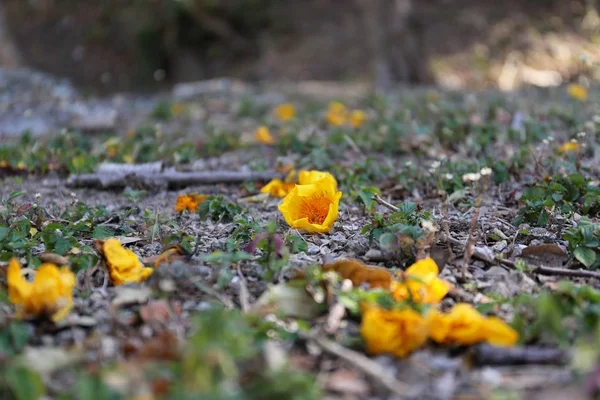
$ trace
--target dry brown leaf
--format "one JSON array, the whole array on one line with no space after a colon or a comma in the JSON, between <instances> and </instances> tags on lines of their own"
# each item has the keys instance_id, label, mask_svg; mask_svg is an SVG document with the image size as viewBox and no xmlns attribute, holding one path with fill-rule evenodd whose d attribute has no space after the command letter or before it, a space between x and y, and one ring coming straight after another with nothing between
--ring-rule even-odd
<instances>
[{"instance_id":1,"label":"dry brown leaf","mask_svg":"<svg viewBox=\"0 0 600 400\"><path fill-rule=\"evenodd\" d=\"M187 253L178 243L167 248L160 254L155 256L149 257L143 259L143 263L146 265L152 266L156 268L162 264L170 264L178 260L186 261L190 257Z\"/></svg>"},{"instance_id":2,"label":"dry brown leaf","mask_svg":"<svg viewBox=\"0 0 600 400\"><path fill-rule=\"evenodd\" d=\"M54 264L58 266L61 266L70 265L70 263L69 259L65 257L55 253L45 253L41 255L40 254L40 259L43 263L47 263Z\"/></svg>"},{"instance_id":3,"label":"dry brown leaf","mask_svg":"<svg viewBox=\"0 0 600 400\"><path fill-rule=\"evenodd\" d=\"M392 278L392 274L385 268L365 265L361 261L353 259L347 259L345 260L339 260L323 266L323 271L334 271L338 273L342 279L349 279L355 287L365 283L370 284L370 287L389 288Z\"/></svg>"},{"instance_id":4,"label":"dry brown leaf","mask_svg":"<svg viewBox=\"0 0 600 400\"><path fill-rule=\"evenodd\" d=\"M156 323L166 325L169 321L171 317L181 314L181 307L172 301L170 305L165 299L151 301L140 308L140 315L143 321L148 324Z\"/></svg>"}]
</instances>

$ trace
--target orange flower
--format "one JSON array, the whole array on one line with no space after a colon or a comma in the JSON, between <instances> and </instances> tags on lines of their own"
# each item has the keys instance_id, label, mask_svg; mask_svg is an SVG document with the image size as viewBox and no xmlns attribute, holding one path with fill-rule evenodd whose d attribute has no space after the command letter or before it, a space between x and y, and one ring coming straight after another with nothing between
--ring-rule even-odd
<instances>
[{"instance_id":1,"label":"orange flower","mask_svg":"<svg viewBox=\"0 0 600 400\"><path fill-rule=\"evenodd\" d=\"M185 210L192 212L197 212L199 206L202 202L206 200L206 195L191 193L193 194L186 194L177 196L176 204L174 208L176 212L182 212Z\"/></svg>"},{"instance_id":2,"label":"orange flower","mask_svg":"<svg viewBox=\"0 0 600 400\"><path fill-rule=\"evenodd\" d=\"M399 357L403 357L420 347L426 342L428 331L428 321L417 312L409 308L400 310L387 310L374 306L369 305L364 307L360 329L361 335L365 342L367 352L374 355L379 354L391 354Z\"/></svg>"},{"instance_id":3,"label":"orange flower","mask_svg":"<svg viewBox=\"0 0 600 400\"><path fill-rule=\"evenodd\" d=\"M427 258L418 261L406 270L405 274L405 278L403 282L393 281L391 285L391 290L393 297L397 300L403 300L411 298L416 302L420 303L431 304L439 303L445 296L448 292L450 285L445 281L438 277L439 271L436 262L431 258Z\"/></svg>"},{"instance_id":4,"label":"orange flower","mask_svg":"<svg viewBox=\"0 0 600 400\"><path fill-rule=\"evenodd\" d=\"M21 267L17 259L13 258L10 262L7 271L7 283L10 301L17 307L17 317L49 316L55 323L68 315L73 305L72 292L75 285L75 275L66 267L59 268L53 264L42 264L37 270L33 282L28 281L21 275Z\"/></svg>"},{"instance_id":5,"label":"orange flower","mask_svg":"<svg viewBox=\"0 0 600 400\"><path fill-rule=\"evenodd\" d=\"M261 126L255 131L254 136L256 140L262 144L267 145L271 145L276 142L274 138L271 134L269 130L266 126Z\"/></svg>"},{"instance_id":6,"label":"orange flower","mask_svg":"<svg viewBox=\"0 0 600 400\"><path fill-rule=\"evenodd\" d=\"M287 103L279 105L275 108L274 113L277 118L282 122L286 122L294 118L296 114L296 112L295 108L292 104L288 103Z\"/></svg>"},{"instance_id":7,"label":"orange flower","mask_svg":"<svg viewBox=\"0 0 600 400\"><path fill-rule=\"evenodd\" d=\"M339 201L342 195L330 179L323 179L314 183L303 185L296 185L287 195L278 207L288 224L293 227L311 233L317 232L326 233L330 231L338 216Z\"/></svg>"},{"instance_id":8,"label":"orange flower","mask_svg":"<svg viewBox=\"0 0 600 400\"><path fill-rule=\"evenodd\" d=\"M339 102L331 102L328 107L328 110L326 115L326 119L329 124L333 126L341 126L345 124L347 120L348 116L348 111L346 107L343 103Z\"/></svg>"}]
</instances>

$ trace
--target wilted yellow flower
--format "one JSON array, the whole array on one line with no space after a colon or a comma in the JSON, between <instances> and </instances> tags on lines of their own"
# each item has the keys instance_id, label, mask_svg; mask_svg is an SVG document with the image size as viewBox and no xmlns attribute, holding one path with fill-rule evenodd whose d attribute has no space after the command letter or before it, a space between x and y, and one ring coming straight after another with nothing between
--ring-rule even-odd
<instances>
[{"instance_id":1,"label":"wilted yellow flower","mask_svg":"<svg viewBox=\"0 0 600 400\"><path fill-rule=\"evenodd\" d=\"M337 189L337 182L335 178L329 172L314 170L301 170L298 175L298 183L302 185L312 184L321 181L326 181L332 184L335 189Z\"/></svg>"},{"instance_id":2,"label":"wilted yellow flower","mask_svg":"<svg viewBox=\"0 0 600 400\"><path fill-rule=\"evenodd\" d=\"M255 131L254 136L256 140L262 144L269 145L273 144L275 141L274 137L271 134L266 126L261 126Z\"/></svg>"},{"instance_id":3,"label":"wilted yellow flower","mask_svg":"<svg viewBox=\"0 0 600 400\"><path fill-rule=\"evenodd\" d=\"M284 199L278 208L282 213L287 223L291 226L298 229L303 229L310 233L318 232L323 233L329 232L332 228L335 221L337 221L339 201L342 195L336 188L331 180L327 179L323 179L314 183L303 185L296 185Z\"/></svg>"},{"instance_id":4,"label":"wilted yellow flower","mask_svg":"<svg viewBox=\"0 0 600 400\"><path fill-rule=\"evenodd\" d=\"M403 300L411 298L416 302L420 303L433 304L440 302L448 292L451 285L438 277L439 272L436 262L431 258L427 258L418 261L406 270L404 274L405 276L404 281L393 281L391 285L391 290L393 297L397 300Z\"/></svg>"},{"instance_id":5,"label":"wilted yellow flower","mask_svg":"<svg viewBox=\"0 0 600 400\"><path fill-rule=\"evenodd\" d=\"M274 111L275 116L282 122L286 122L294 118L296 113L295 107L291 104L289 103L285 103L276 107Z\"/></svg>"},{"instance_id":6,"label":"wilted yellow flower","mask_svg":"<svg viewBox=\"0 0 600 400\"><path fill-rule=\"evenodd\" d=\"M42 264L37 270L33 282L28 281L21 275L21 267L17 259L13 258L10 262L7 271L7 283L10 301L17 307L17 316L22 317L49 316L53 321L57 321L68 315L73 305L72 292L76 282L75 275L66 267L59 268L53 264Z\"/></svg>"},{"instance_id":7,"label":"wilted yellow flower","mask_svg":"<svg viewBox=\"0 0 600 400\"><path fill-rule=\"evenodd\" d=\"M173 103L170 108L170 110L173 115L177 117L182 116L185 111L186 108L184 104L182 103Z\"/></svg>"},{"instance_id":8,"label":"wilted yellow flower","mask_svg":"<svg viewBox=\"0 0 600 400\"><path fill-rule=\"evenodd\" d=\"M145 267L136 254L132 251L124 248L121 244L118 239L110 238L103 243L102 248L102 254L111 279L114 285L119 285L127 283L138 283L147 279L153 272L152 268Z\"/></svg>"},{"instance_id":9,"label":"wilted yellow flower","mask_svg":"<svg viewBox=\"0 0 600 400\"><path fill-rule=\"evenodd\" d=\"M350 119L349 117L350 125L354 128L358 128L362 126L367 119L367 113L361 110L353 110L350 114Z\"/></svg>"},{"instance_id":10,"label":"wilted yellow flower","mask_svg":"<svg viewBox=\"0 0 600 400\"><path fill-rule=\"evenodd\" d=\"M182 212L185 210L192 212L197 212L200 203L206 200L207 195L191 193L193 194L186 194L177 196L176 204L174 208L176 212Z\"/></svg>"},{"instance_id":11,"label":"wilted yellow flower","mask_svg":"<svg viewBox=\"0 0 600 400\"><path fill-rule=\"evenodd\" d=\"M328 123L334 126L341 126L345 124L347 120L348 116L348 111L346 107L343 103L339 102L331 102L328 107L328 111L326 115L326 119Z\"/></svg>"},{"instance_id":12,"label":"wilted yellow flower","mask_svg":"<svg viewBox=\"0 0 600 400\"><path fill-rule=\"evenodd\" d=\"M443 314L436 310L431 310L428 315L428 319L430 328L429 336L435 341L439 343L468 345L484 341L486 341L493 345L508 346L514 345L518 339L518 334L509 326L497 317L486 317L480 314L471 304L461 303L455 305L448 314Z\"/></svg>"},{"instance_id":13,"label":"wilted yellow flower","mask_svg":"<svg viewBox=\"0 0 600 400\"><path fill-rule=\"evenodd\" d=\"M588 96L587 90L585 87L579 84L570 84L567 88L567 93L572 97L578 100L583 101L587 99L587 94Z\"/></svg>"},{"instance_id":14,"label":"wilted yellow flower","mask_svg":"<svg viewBox=\"0 0 600 400\"><path fill-rule=\"evenodd\" d=\"M282 179L275 178L268 183L260 189L260 193L268 193L270 196L282 198L286 196L294 187L296 183L287 183L281 180Z\"/></svg>"},{"instance_id":15,"label":"wilted yellow flower","mask_svg":"<svg viewBox=\"0 0 600 400\"><path fill-rule=\"evenodd\" d=\"M573 152L580 150L581 146L580 142L574 141L569 141L559 146L558 150L560 153Z\"/></svg>"},{"instance_id":16,"label":"wilted yellow flower","mask_svg":"<svg viewBox=\"0 0 600 400\"><path fill-rule=\"evenodd\" d=\"M374 306L366 306L363 310L362 320L360 328L361 335L365 342L367 352L371 354L391 354L402 358L424 344L427 340L428 328L428 321L417 312L411 309L395 310L387 310Z\"/></svg>"}]
</instances>

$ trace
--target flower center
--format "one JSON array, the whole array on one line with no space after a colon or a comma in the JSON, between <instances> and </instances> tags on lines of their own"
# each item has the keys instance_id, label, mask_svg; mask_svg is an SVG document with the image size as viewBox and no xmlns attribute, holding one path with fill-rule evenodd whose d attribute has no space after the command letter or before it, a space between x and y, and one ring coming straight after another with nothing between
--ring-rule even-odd
<instances>
[{"instance_id":1,"label":"flower center","mask_svg":"<svg viewBox=\"0 0 600 400\"><path fill-rule=\"evenodd\" d=\"M329 207L332 201L326 197L319 195L313 195L311 198L304 199L299 209L300 218L307 218L310 224L323 224L329 212Z\"/></svg>"}]
</instances>

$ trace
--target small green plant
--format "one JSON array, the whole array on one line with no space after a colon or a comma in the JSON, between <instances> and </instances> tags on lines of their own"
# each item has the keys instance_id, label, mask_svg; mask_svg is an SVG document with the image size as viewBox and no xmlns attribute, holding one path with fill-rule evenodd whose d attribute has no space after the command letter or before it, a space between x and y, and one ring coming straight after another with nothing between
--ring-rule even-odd
<instances>
[{"instance_id":1,"label":"small green plant","mask_svg":"<svg viewBox=\"0 0 600 400\"><path fill-rule=\"evenodd\" d=\"M201 218L206 219L210 219L214 221L230 222L234 220L235 216L242 212L242 208L238 204L226 201L220 194L215 196L211 196L201 203L198 209L198 212Z\"/></svg>"},{"instance_id":2,"label":"small green plant","mask_svg":"<svg viewBox=\"0 0 600 400\"><path fill-rule=\"evenodd\" d=\"M584 265L589 268L595 269L600 266L600 224L595 223L588 218L582 217L577 226L570 229L564 234L564 240L568 241L568 248L575 258Z\"/></svg>"},{"instance_id":3,"label":"small green plant","mask_svg":"<svg viewBox=\"0 0 600 400\"><path fill-rule=\"evenodd\" d=\"M380 237L385 233L399 233L410 237L415 240L419 239L423 233L420 225L423 220L428 220L432 217L429 212L421 210L417 204L412 202L404 202L399 205L397 211L389 215L385 215L378 213L374 214L372 218L371 223L363 227L361 233L368 234L370 241L379 241Z\"/></svg>"},{"instance_id":4,"label":"small green plant","mask_svg":"<svg viewBox=\"0 0 600 400\"><path fill-rule=\"evenodd\" d=\"M277 226L276 221L271 221L265 228L265 230L254 237L248 245L246 250L251 254L257 253L258 249L259 256L257 260L263 271L263 276L265 280L270 281L279 276L286 266L289 255L289 251L285 245L284 238L276 232Z\"/></svg>"}]
</instances>

